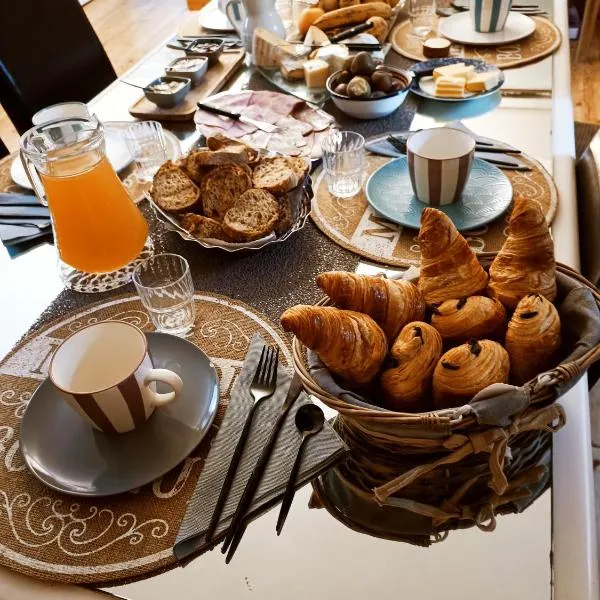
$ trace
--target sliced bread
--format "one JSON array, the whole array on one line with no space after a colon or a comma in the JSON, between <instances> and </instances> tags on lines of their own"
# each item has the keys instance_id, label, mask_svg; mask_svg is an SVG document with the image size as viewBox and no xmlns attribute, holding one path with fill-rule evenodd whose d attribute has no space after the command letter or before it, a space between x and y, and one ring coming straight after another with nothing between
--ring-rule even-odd
<instances>
[{"instance_id":1,"label":"sliced bread","mask_svg":"<svg viewBox=\"0 0 600 600\"><path fill-rule=\"evenodd\" d=\"M279 205L276 198L267 191L258 189L249 189L237 199L233 207L228 210L223 221L223 227L226 232L234 241L245 242L256 240L266 236L272 232L279 218Z\"/></svg>"},{"instance_id":2,"label":"sliced bread","mask_svg":"<svg viewBox=\"0 0 600 600\"><path fill-rule=\"evenodd\" d=\"M266 190L274 194L281 194L290 190L296 186L298 182L298 178L288 162L288 157L269 157L261 159L254 169L253 176L253 183L254 187Z\"/></svg>"},{"instance_id":3,"label":"sliced bread","mask_svg":"<svg viewBox=\"0 0 600 600\"><path fill-rule=\"evenodd\" d=\"M224 165L213 168L203 179L200 192L203 212L205 216L222 221L226 213L233 205L236 200L247 190L252 187L251 170L245 165Z\"/></svg>"},{"instance_id":4,"label":"sliced bread","mask_svg":"<svg viewBox=\"0 0 600 600\"><path fill-rule=\"evenodd\" d=\"M305 159L301 157L288 157L287 160L289 165L297 176L298 183L302 182L309 173L310 169L309 163Z\"/></svg>"},{"instance_id":5,"label":"sliced bread","mask_svg":"<svg viewBox=\"0 0 600 600\"><path fill-rule=\"evenodd\" d=\"M177 213L191 211L199 201L199 189L181 168L169 161L162 165L154 176L150 194L153 200L159 207L168 212Z\"/></svg>"},{"instance_id":6,"label":"sliced bread","mask_svg":"<svg viewBox=\"0 0 600 600\"><path fill-rule=\"evenodd\" d=\"M254 164L258 158L259 152L241 140L230 138L222 134L217 134L207 139L207 145L209 149L214 151L221 150L243 149L246 154L250 164Z\"/></svg>"},{"instance_id":7,"label":"sliced bread","mask_svg":"<svg viewBox=\"0 0 600 600\"><path fill-rule=\"evenodd\" d=\"M229 237L224 230L221 224L216 220L193 213L188 213L183 215L180 222L185 229L195 237L202 239L208 238L229 241Z\"/></svg>"}]
</instances>

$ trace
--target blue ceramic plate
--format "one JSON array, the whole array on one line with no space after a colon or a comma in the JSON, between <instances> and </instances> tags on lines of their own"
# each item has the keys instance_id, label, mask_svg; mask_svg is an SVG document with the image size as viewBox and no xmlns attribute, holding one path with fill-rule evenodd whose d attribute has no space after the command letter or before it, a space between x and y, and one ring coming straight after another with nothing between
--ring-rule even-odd
<instances>
[{"instance_id":1,"label":"blue ceramic plate","mask_svg":"<svg viewBox=\"0 0 600 600\"><path fill-rule=\"evenodd\" d=\"M475 157L470 175L460 200L453 204L437 207L450 217L459 231L474 229L492 221L504 213L511 203L513 192L511 183L501 169ZM414 195L410 180L407 157L401 157L386 164L373 173L368 180L365 188L367 200L372 208L379 214L391 221L407 227L419 229L422 210L429 205L420 202Z\"/></svg>"},{"instance_id":2,"label":"blue ceramic plate","mask_svg":"<svg viewBox=\"0 0 600 600\"><path fill-rule=\"evenodd\" d=\"M419 63L413 66L412 70L415 75L409 91L425 98L445 102L464 102L468 100L476 100L490 95L494 93L502 87L505 81L505 77L502 71L495 66L478 59L456 58L444 58L440 59L435 59ZM469 92L462 98L454 98L438 97L434 93L435 86L432 75L433 69L456 63L464 63L467 65L473 65L476 73L493 71L499 74L498 84L489 90L477 93Z\"/></svg>"}]
</instances>

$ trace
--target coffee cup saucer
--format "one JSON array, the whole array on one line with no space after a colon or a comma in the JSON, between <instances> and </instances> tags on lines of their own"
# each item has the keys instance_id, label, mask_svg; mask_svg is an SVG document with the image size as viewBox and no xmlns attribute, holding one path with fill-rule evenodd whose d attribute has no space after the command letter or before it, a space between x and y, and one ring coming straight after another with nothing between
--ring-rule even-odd
<instances>
[{"instance_id":1,"label":"coffee cup saucer","mask_svg":"<svg viewBox=\"0 0 600 600\"><path fill-rule=\"evenodd\" d=\"M496 219L507 210L512 200L513 191L511 182L499 168L475 157L469 177L459 200L452 204L435 207L449 216L459 231L476 229ZM365 195L369 204L376 213L391 221L410 228L419 229L421 213L429 205L419 201L414 194L410 179L407 156L403 156L387 163L375 171L369 178L365 186Z\"/></svg>"},{"instance_id":2,"label":"coffee cup saucer","mask_svg":"<svg viewBox=\"0 0 600 600\"><path fill-rule=\"evenodd\" d=\"M22 420L20 435L20 448L28 467L35 477L54 490L72 495L88 497L100 497L126 492L151 482L166 473L187 457L202 440L212 424L219 402L219 383L216 370L207 355L195 345L181 338L162 333L146 333L149 351L155 367L172 369L183 379L184 386L180 397L170 405L156 409L148 421L129 433L112 435L107 435L95 429L76 413L47 378L32 395Z\"/></svg>"}]
</instances>

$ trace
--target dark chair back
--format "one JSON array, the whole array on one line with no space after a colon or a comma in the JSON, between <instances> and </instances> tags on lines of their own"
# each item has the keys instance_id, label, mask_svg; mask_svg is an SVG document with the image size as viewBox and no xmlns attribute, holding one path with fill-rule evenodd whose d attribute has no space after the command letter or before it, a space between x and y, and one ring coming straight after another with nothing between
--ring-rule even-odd
<instances>
[{"instance_id":1,"label":"dark chair back","mask_svg":"<svg viewBox=\"0 0 600 600\"><path fill-rule=\"evenodd\" d=\"M9 154L9 152L6 146L0 138L0 159L1 159Z\"/></svg>"},{"instance_id":2,"label":"dark chair back","mask_svg":"<svg viewBox=\"0 0 600 600\"><path fill-rule=\"evenodd\" d=\"M22 133L31 127L31 117L39 109L58 102L73 101L87 102L117 78L116 74L101 44L78 1L74 0L0 0L0 99L0 103L18 131Z\"/></svg>"}]
</instances>

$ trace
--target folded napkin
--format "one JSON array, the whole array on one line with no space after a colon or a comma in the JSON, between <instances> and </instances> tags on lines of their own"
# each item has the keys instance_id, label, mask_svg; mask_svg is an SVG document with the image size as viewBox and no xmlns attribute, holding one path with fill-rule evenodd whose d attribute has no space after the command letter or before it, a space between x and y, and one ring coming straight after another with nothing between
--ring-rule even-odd
<instances>
[{"instance_id":1,"label":"folded napkin","mask_svg":"<svg viewBox=\"0 0 600 600\"><path fill-rule=\"evenodd\" d=\"M41 242L52 240L52 233L49 209L41 205L36 197L30 194L0 193L0 239L5 246L11 250L11 254L15 255L32 247Z\"/></svg>"},{"instance_id":2,"label":"folded napkin","mask_svg":"<svg viewBox=\"0 0 600 600\"><path fill-rule=\"evenodd\" d=\"M225 416L211 447L177 536L173 554L181 561L195 553L204 551L225 533L254 467L268 439L288 390L291 380L290 374L279 365L277 388L273 396L262 403L255 414L251 432L213 540L208 545L203 538L190 541L191 537L203 532L207 529L236 445L253 402L250 387L265 342L256 334L252 340L241 372L234 387ZM310 401L307 394L302 393L292 407L281 429L270 459L246 519L246 523L260 515L281 500L301 439L294 422L296 409ZM307 441L297 481L298 489L345 458L348 449L327 422L322 431Z\"/></svg>"}]
</instances>

